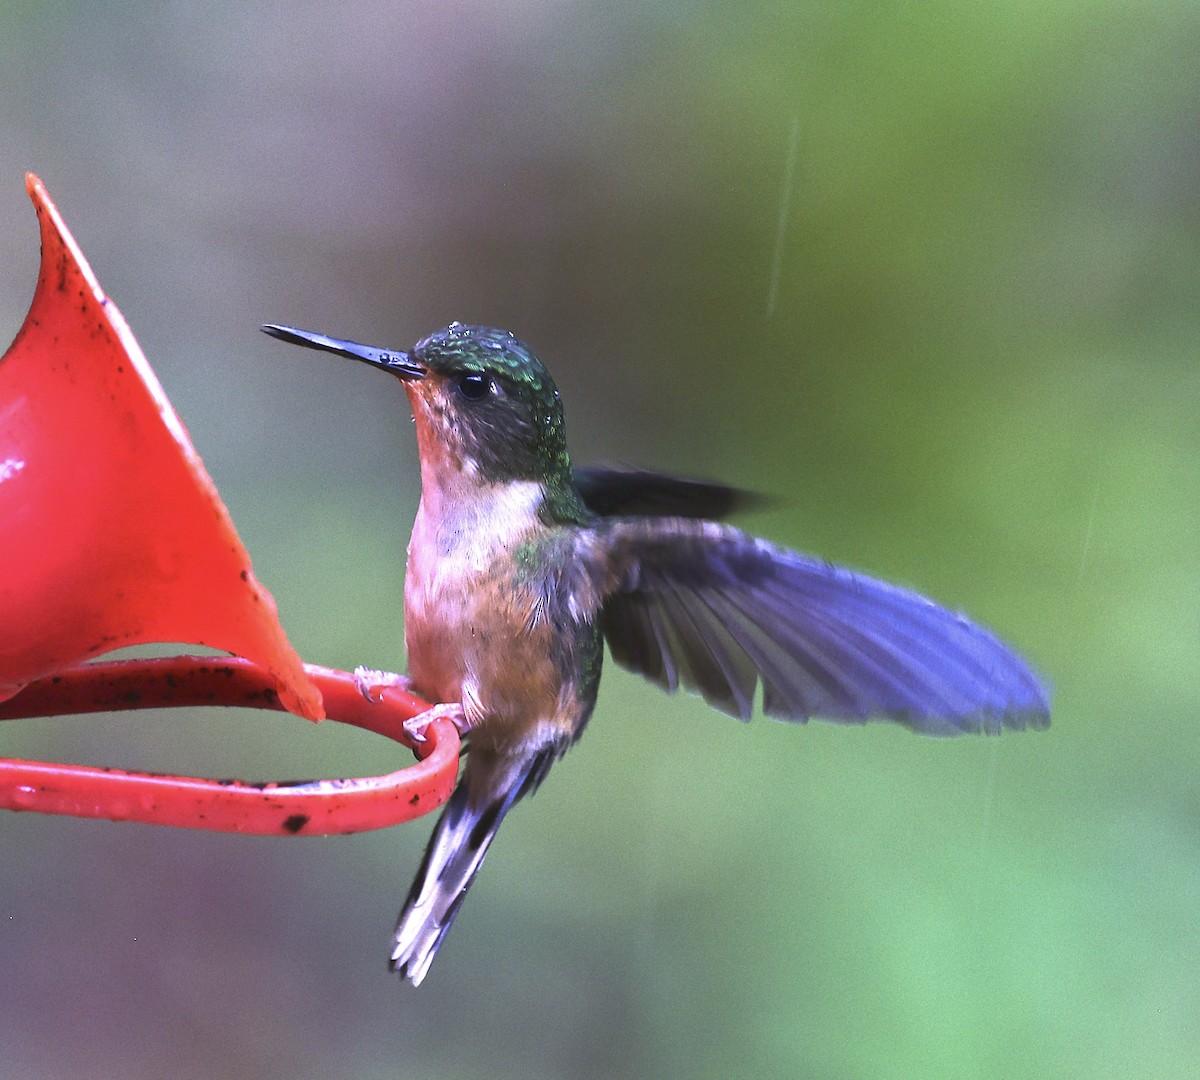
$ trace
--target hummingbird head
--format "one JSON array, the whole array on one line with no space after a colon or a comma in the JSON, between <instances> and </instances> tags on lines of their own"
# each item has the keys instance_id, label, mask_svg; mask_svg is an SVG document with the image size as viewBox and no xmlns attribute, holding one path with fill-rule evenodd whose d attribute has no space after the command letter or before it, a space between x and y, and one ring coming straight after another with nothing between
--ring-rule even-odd
<instances>
[{"instance_id":1,"label":"hummingbird head","mask_svg":"<svg viewBox=\"0 0 1200 1080\"><path fill-rule=\"evenodd\" d=\"M423 470L443 484L455 473L478 484L533 480L554 487L571 484L561 400L555 382L536 356L509 331L453 323L422 340L408 353L384 350L281 326L265 325L264 332L286 341L336 353L388 371L403 381L414 415Z\"/></svg>"}]
</instances>

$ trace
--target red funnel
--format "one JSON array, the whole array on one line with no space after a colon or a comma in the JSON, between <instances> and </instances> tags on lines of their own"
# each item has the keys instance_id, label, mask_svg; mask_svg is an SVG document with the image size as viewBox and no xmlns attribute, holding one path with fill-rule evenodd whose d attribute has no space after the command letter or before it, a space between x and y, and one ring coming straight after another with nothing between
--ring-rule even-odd
<instances>
[{"instance_id":1,"label":"red funnel","mask_svg":"<svg viewBox=\"0 0 1200 1080\"><path fill-rule=\"evenodd\" d=\"M285 708L315 721L324 715L320 692L304 671L279 622L274 600L254 577L248 556L207 472L121 314L103 292L39 179L29 173L25 181L39 218L43 256L36 292L24 325L0 363L0 701L39 677L122 646L152 642L182 642L211 646L250 659L268 671Z\"/></svg>"}]
</instances>

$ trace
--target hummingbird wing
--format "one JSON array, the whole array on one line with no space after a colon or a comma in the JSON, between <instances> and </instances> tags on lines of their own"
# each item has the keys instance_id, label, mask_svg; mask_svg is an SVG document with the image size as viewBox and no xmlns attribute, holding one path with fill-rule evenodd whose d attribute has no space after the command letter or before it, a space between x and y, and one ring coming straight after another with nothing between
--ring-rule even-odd
<instances>
[{"instance_id":1,"label":"hummingbird wing","mask_svg":"<svg viewBox=\"0 0 1200 1080\"><path fill-rule=\"evenodd\" d=\"M767 715L802 722L813 716L859 723L873 717L889 718L919 732L939 734L1046 726L1050 720L1047 692L1032 669L1017 654L983 628L917 594L762 541L727 525L679 519L602 522L595 540L583 546L604 600L601 623L615 661L673 692L681 685L699 693L717 709L745 720L751 715L756 684L762 682L762 709Z\"/></svg>"},{"instance_id":2,"label":"hummingbird wing","mask_svg":"<svg viewBox=\"0 0 1200 1080\"><path fill-rule=\"evenodd\" d=\"M734 513L761 502L761 496L720 483L673 476L640 469L597 466L573 469L573 481L587 508L601 517L633 517L658 516L722 520Z\"/></svg>"}]
</instances>

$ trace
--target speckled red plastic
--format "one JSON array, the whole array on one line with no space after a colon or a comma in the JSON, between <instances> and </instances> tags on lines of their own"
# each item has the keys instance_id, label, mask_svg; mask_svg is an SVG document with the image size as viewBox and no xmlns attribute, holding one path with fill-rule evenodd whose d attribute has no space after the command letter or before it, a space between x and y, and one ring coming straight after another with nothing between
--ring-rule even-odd
<instances>
[{"instance_id":1,"label":"speckled red plastic","mask_svg":"<svg viewBox=\"0 0 1200 1080\"><path fill-rule=\"evenodd\" d=\"M29 174L26 185L39 217L42 246L41 269L30 311L13 344L0 361L0 697L8 697L28 681L122 646L151 642L204 644L252 659L270 672L287 709L314 720L323 715L320 697L282 631L271 595L255 580L247 553L194 447L116 306L105 296L40 181Z\"/></svg>"},{"instance_id":2,"label":"speckled red plastic","mask_svg":"<svg viewBox=\"0 0 1200 1080\"><path fill-rule=\"evenodd\" d=\"M402 720L426 707L418 698L388 690L383 705L365 701L348 674L303 665L284 634L273 598L260 584L215 487L121 314L103 292L40 181L30 173L25 183L38 215L43 249L38 283L28 316L0 364L0 718L170 705L243 704L286 710L316 721L326 715L402 740ZM114 769L0 760L0 807L232 831L308 835L383 827L433 810L449 796L457 771L458 737L452 726L439 723L422 751L424 762L388 776L286 787L129 773ZM180 642L213 646L245 660L204 657L75 666L118 647L149 642Z\"/></svg>"},{"instance_id":3,"label":"speckled red plastic","mask_svg":"<svg viewBox=\"0 0 1200 1080\"><path fill-rule=\"evenodd\" d=\"M382 776L276 784L138 773L109 768L0 759L0 808L254 834L285 835L330 835L370 830L409 821L440 806L448 798L457 777L460 739L452 723L442 720L429 726L425 742L414 746L402 728L404 720L427 707L421 699L394 688L382 688L380 701L367 701L349 673L306 664L306 674L319 686L333 719L367 729L413 748L420 759L416 764ZM0 720L71 713L78 714L134 708L229 705L279 710L283 707L269 677L252 663L236 658L186 656L79 665L33 683L0 706Z\"/></svg>"}]
</instances>

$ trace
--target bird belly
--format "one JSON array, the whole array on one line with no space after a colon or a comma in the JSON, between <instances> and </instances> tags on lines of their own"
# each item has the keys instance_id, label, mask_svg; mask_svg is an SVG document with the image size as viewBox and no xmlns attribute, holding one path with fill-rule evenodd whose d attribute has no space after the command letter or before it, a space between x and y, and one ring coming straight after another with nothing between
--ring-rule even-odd
<instances>
[{"instance_id":1,"label":"bird belly","mask_svg":"<svg viewBox=\"0 0 1200 1080\"><path fill-rule=\"evenodd\" d=\"M432 701L461 702L471 727L474 746L486 741L500 747L530 739L570 739L584 711L555 641L555 626L532 617L538 601L534 586L520 575L505 545L431 544L421 534L423 525L419 514L410 548L405 587L405 634L409 673L415 689Z\"/></svg>"},{"instance_id":2,"label":"bird belly","mask_svg":"<svg viewBox=\"0 0 1200 1080\"><path fill-rule=\"evenodd\" d=\"M482 738L500 745L521 739L539 729L574 729L571 695L555 659L548 625L529 626L520 592L496 586L496 582L475 580L433 593L418 588L406 589L406 643L410 675L417 690L433 701L462 702L476 743Z\"/></svg>"}]
</instances>

